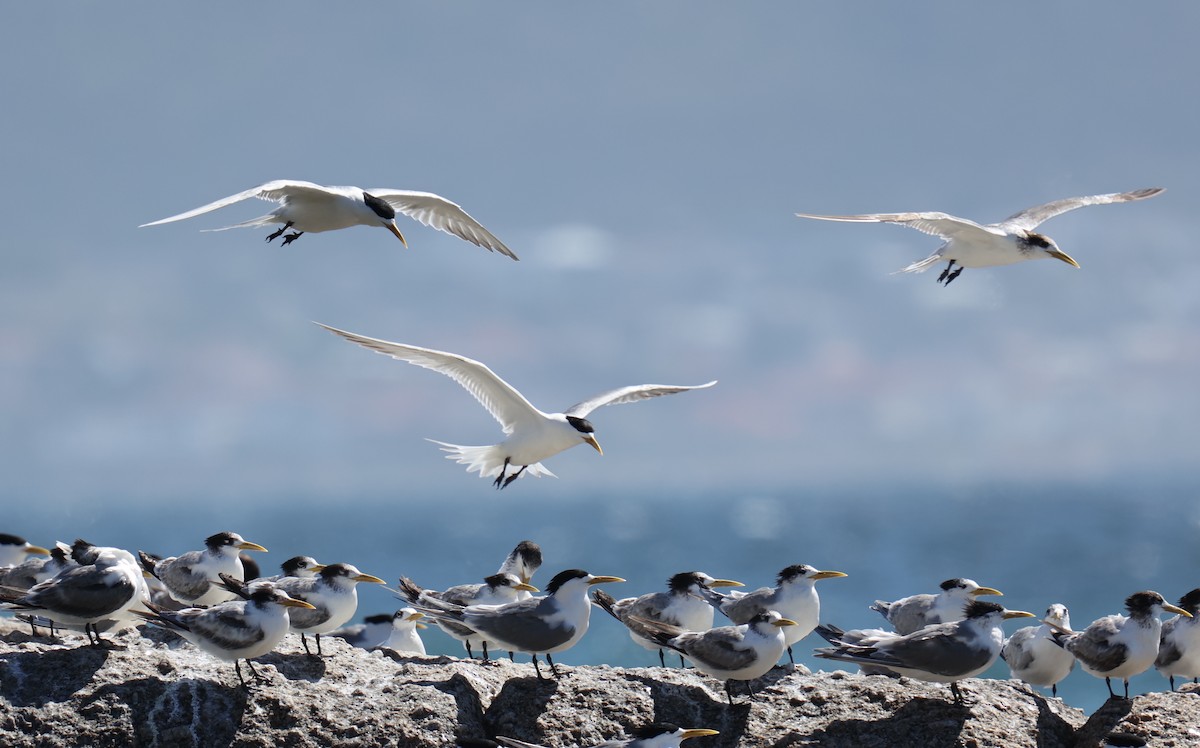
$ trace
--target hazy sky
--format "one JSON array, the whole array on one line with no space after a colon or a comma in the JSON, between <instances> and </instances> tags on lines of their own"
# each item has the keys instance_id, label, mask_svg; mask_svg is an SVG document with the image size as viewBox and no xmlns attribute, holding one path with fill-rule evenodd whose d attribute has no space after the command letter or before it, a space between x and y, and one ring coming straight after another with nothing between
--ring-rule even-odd
<instances>
[{"instance_id":1,"label":"hazy sky","mask_svg":"<svg viewBox=\"0 0 1200 748\"><path fill-rule=\"evenodd\" d=\"M425 437L469 445L498 441L497 424L450 379L355 348L310 322L480 358L542 408L556 411L598 391L635 382L721 383L714 389L594 413L604 457L584 447L549 460L559 479L523 480L508 490L533 496L743 491L784 486L946 485L996 481L1095 481L1146 474L1196 478L1200 425L1200 267L1194 233L1200 122L1195 3L688 3L652 3L56 4L14 4L0 33L3 233L0 285L0 465L10 497L67 501L99 497L415 496L476 494L491 502L490 485L444 459ZM200 233L267 212L267 203L244 204L188 222L145 229L136 226L276 178L434 191L460 203L522 257L518 264L408 221L409 250L384 231L359 228L267 246L263 230ZM1043 226L1083 269L1052 261L966 272L947 289L925 275L889 274L935 249L939 240L901 227L805 222L792 214L940 210L988 222L1051 198L1167 186L1154 201L1079 210Z\"/></svg>"}]
</instances>

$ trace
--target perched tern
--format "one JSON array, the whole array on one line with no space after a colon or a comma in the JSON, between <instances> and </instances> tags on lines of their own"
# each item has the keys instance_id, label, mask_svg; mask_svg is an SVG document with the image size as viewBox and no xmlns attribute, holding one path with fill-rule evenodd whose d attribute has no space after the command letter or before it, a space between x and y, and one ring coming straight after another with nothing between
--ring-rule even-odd
<instances>
[{"instance_id":1,"label":"perched tern","mask_svg":"<svg viewBox=\"0 0 1200 748\"><path fill-rule=\"evenodd\" d=\"M1179 600L1179 606L1191 616L1178 615L1163 622L1161 631L1159 651L1155 661L1155 666L1158 671L1169 678L1171 690L1175 691L1175 677L1192 678L1195 683L1200 675L1200 605L1200 587L1190 591Z\"/></svg>"},{"instance_id":2,"label":"perched tern","mask_svg":"<svg viewBox=\"0 0 1200 748\"><path fill-rule=\"evenodd\" d=\"M0 606L20 613L45 617L63 626L82 627L90 642L98 645L101 641L96 624L120 618L135 605L144 602L146 588L142 580L142 572L131 553L117 548L100 548L94 555L92 563L65 568L53 577L32 587L24 594L7 600Z\"/></svg>"},{"instance_id":3,"label":"perched tern","mask_svg":"<svg viewBox=\"0 0 1200 748\"><path fill-rule=\"evenodd\" d=\"M1007 639L1001 651L1001 657L1008 665L1013 677L1035 686L1052 688L1052 696L1057 696L1057 683L1067 676L1075 666L1075 657L1053 641L1054 626L1062 630L1070 630L1069 612L1065 605L1056 603L1048 607L1041 626L1028 626L1017 630Z\"/></svg>"},{"instance_id":4,"label":"perched tern","mask_svg":"<svg viewBox=\"0 0 1200 748\"><path fill-rule=\"evenodd\" d=\"M313 607L307 602L291 598L272 583L265 581L255 581L247 585L242 592L246 599L226 601L206 608L189 608L178 611L165 611L152 606L151 612L133 611L149 622L174 632L204 651L224 661L234 661L237 675L243 687L248 687L240 671L240 660L245 659L255 677L260 678L250 659L270 653L289 631L289 610L299 612Z\"/></svg>"},{"instance_id":5,"label":"perched tern","mask_svg":"<svg viewBox=\"0 0 1200 748\"><path fill-rule=\"evenodd\" d=\"M726 596L709 589L700 590L699 594L736 624L746 623L756 615L769 610L774 610L795 623L785 629L783 633L790 663L794 664L792 646L813 631L819 622L820 602L814 585L818 580L846 577L845 573L838 571L822 571L806 564L797 564L785 568L778 573L775 588L764 587L747 593L735 591Z\"/></svg>"},{"instance_id":6,"label":"perched tern","mask_svg":"<svg viewBox=\"0 0 1200 748\"><path fill-rule=\"evenodd\" d=\"M325 567L310 556L294 556L280 564L281 573L275 575L253 579L246 577L252 581L264 581L277 582L285 577L306 578L313 578Z\"/></svg>"},{"instance_id":7,"label":"perched tern","mask_svg":"<svg viewBox=\"0 0 1200 748\"><path fill-rule=\"evenodd\" d=\"M820 220L863 223L878 222L902 224L942 239L946 242L927 258L909 265L898 272L921 272L940 262L949 262L937 280L947 285L960 275L963 269L1006 265L1033 259L1054 258L1078 268L1078 263L1060 249L1051 238L1032 231L1043 222L1058 215L1081 207L1146 199L1162 193L1164 188L1151 188L1127 192L1068 198L1025 209L998 223L984 225L965 219L938 212L927 212L849 215L823 215L796 213L800 217Z\"/></svg>"},{"instance_id":8,"label":"perched tern","mask_svg":"<svg viewBox=\"0 0 1200 748\"><path fill-rule=\"evenodd\" d=\"M882 666L896 673L924 681L950 683L956 704L963 703L956 681L976 676L988 669L999 656L1004 640L1001 624L1006 619L1035 616L1028 612L1007 610L998 604L975 600L966 606L964 620L948 623L934 624L910 634L878 639L871 643L861 641L857 644L845 642L816 650L817 657L869 666Z\"/></svg>"},{"instance_id":9,"label":"perched tern","mask_svg":"<svg viewBox=\"0 0 1200 748\"><path fill-rule=\"evenodd\" d=\"M993 588L981 586L972 579L954 578L941 582L941 592L934 594L921 594L909 596L893 602L877 601L869 607L885 617L901 635L910 634L930 624L951 622L961 620L965 615L964 608L973 598L983 595L1003 596L1002 592Z\"/></svg>"},{"instance_id":10,"label":"perched tern","mask_svg":"<svg viewBox=\"0 0 1200 748\"><path fill-rule=\"evenodd\" d=\"M496 251L514 260L519 259L504 244L456 204L436 194L383 188L365 190L348 186L324 186L305 181L277 180L244 191L180 214L141 225L147 227L188 219L253 197L276 203L280 206L266 215L216 230L284 224L282 228L266 237L268 242L293 229L282 241L285 246L304 234L343 229L359 225L387 228L407 247L407 243L395 222L397 211L425 225L456 236L490 251Z\"/></svg>"},{"instance_id":11,"label":"perched tern","mask_svg":"<svg viewBox=\"0 0 1200 748\"><path fill-rule=\"evenodd\" d=\"M796 624L773 610L756 614L745 624L713 628L702 632L689 632L675 626L642 618L632 617L638 626L660 645L672 649L689 659L697 669L724 682L727 699L732 704L732 680L744 681L748 693L753 700L755 694L749 682L767 673L781 657L785 649L784 628Z\"/></svg>"},{"instance_id":12,"label":"perched tern","mask_svg":"<svg viewBox=\"0 0 1200 748\"><path fill-rule=\"evenodd\" d=\"M371 649L384 643L392 631L393 614L381 613L365 616L361 623L344 626L331 632L327 635L341 638L351 645L357 648Z\"/></svg>"},{"instance_id":13,"label":"perched tern","mask_svg":"<svg viewBox=\"0 0 1200 748\"><path fill-rule=\"evenodd\" d=\"M590 748L678 748L684 740L697 737L717 735L719 731L702 728L681 728L669 723L652 723L633 730L630 737L610 740L596 745ZM503 736L497 736L496 740L501 744L513 748L544 748L543 746Z\"/></svg>"},{"instance_id":14,"label":"perched tern","mask_svg":"<svg viewBox=\"0 0 1200 748\"><path fill-rule=\"evenodd\" d=\"M231 599L231 594L219 584L219 575L223 573L244 580L244 568L239 557L239 550L267 551L263 546L245 540L235 532L220 532L205 538L205 550L188 552L179 556L158 559L144 552L139 553L143 568L163 583L170 595L176 600L187 605L202 606L211 605Z\"/></svg>"},{"instance_id":15,"label":"perched tern","mask_svg":"<svg viewBox=\"0 0 1200 748\"><path fill-rule=\"evenodd\" d=\"M12 566L0 567L0 591L24 591L39 583L49 579L65 569L77 565L69 554L70 548L60 545L49 551L50 556L29 555L22 562Z\"/></svg>"},{"instance_id":16,"label":"perched tern","mask_svg":"<svg viewBox=\"0 0 1200 748\"><path fill-rule=\"evenodd\" d=\"M20 536L0 532L0 567L7 567L19 565L27 559L29 555L47 555L51 552L48 549L33 545Z\"/></svg>"},{"instance_id":17,"label":"perched tern","mask_svg":"<svg viewBox=\"0 0 1200 748\"><path fill-rule=\"evenodd\" d=\"M391 631L386 641L378 646L400 653L410 653L425 655L426 651L418 630L425 627L419 621L425 615L409 606L396 611L392 617L390 624Z\"/></svg>"},{"instance_id":18,"label":"perched tern","mask_svg":"<svg viewBox=\"0 0 1200 748\"><path fill-rule=\"evenodd\" d=\"M316 640L317 656L322 655L320 634L330 633L350 620L357 610L358 599L356 586L360 582L384 584L384 579L360 572L353 564L337 563L325 566L313 577L284 577L274 583L277 588L293 598L311 603L312 610L293 611L290 616L290 627L292 631L300 634L305 651L311 655L305 634L313 634Z\"/></svg>"},{"instance_id":19,"label":"perched tern","mask_svg":"<svg viewBox=\"0 0 1200 748\"><path fill-rule=\"evenodd\" d=\"M702 572L694 571L676 574L666 581L668 590L617 600L599 588L592 595L598 605L628 628L631 639L645 649L658 651L661 666L665 667L664 653L660 645L640 632L635 619L647 619L669 624L687 631L705 631L713 627L713 608L701 595L701 591L716 587L728 587L743 586L741 582L714 578Z\"/></svg>"},{"instance_id":20,"label":"perched tern","mask_svg":"<svg viewBox=\"0 0 1200 748\"><path fill-rule=\"evenodd\" d=\"M415 607L435 620L450 620L466 626L485 639L506 650L531 654L538 678L543 679L537 659L537 654L544 654L554 675L559 676L550 654L561 652L575 645L589 628L591 602L587 593L591 585L626 581L619 577L594 575L582 570L573 569L561 572L551 579L546 588L546 595L501 605L472 605L464 607L430 598L411 600Z\"/></svg>"},{"instance_id":21,"label":"perched tern","mask_svg":"<svg viewBox=\"0 0 1200 748\"><path fill-rule=\"evenodd\" d=\"M495 487L504 488L523 474L554 476L539 462L567 449L586 443L602 455L602 450L594 435L594 427L585 417L600 406L621 404L713 386L716 381L694 386L683 386L648 384L628 386L602 393L572 406L562 413L545 413L537 409L516 390L497 376L484 364L455 354L366 337L323 325L319 326L376 352L444 374L460 384L477 399L502 426L507 439L498 444L489 446L463 446L434 441L458 463L468 465L467 472L477 472L484 478L496 475ZM518 468L510 475L506 475L510 466Z\"/></svg>"},{"instance_id":22,"label":"perched tern","mask_svg":"<svg viewBox=\"0 0 1200 748\"><path fill-rule=\"evenodd\" d=\"M1084 671L1094 676L1104 678L1111 698L1117 698L1111 687L1111 678L1123 678L1125 689L1124 698L1128 699L1128 679L1146 670L1154 664L1158 654L1161 629L1160 615L1166 610L1191 618L1191 612L1165 602L1159 592L1142 591L1129 596L1125 602L1129 617L1118 614L1103 617L1095 621L1080 633L1053 626L1056 630L1054 640L1076 657Z\"/></svg>"},{"instance_id":23,"label":"perched tern","mask_svg":"<svg viewBox=\"0 0 1200 748\"><path fill-rule=\"evenodd\" d=\"M399 592L413 604L434 604L442 602L464 607L475 605L501 605L527 599L537 588L522 581L515 573L498 573L485 578L483 583L457 585L440 592L421 588L408 578L402 576L399 581ZM451 618L435 619L436 625L449 635L463 643L469 657L474 657L473 643L481 646L484 661L489 659L489 642L471 628Z\"/></svg>"}]
</instances>

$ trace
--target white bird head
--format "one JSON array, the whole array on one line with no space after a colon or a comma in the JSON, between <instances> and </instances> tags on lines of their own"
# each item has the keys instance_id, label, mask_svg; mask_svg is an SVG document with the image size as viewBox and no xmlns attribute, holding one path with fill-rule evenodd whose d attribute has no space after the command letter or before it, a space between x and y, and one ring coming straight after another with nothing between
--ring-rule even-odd
<instances>
[{"instance_id":1,"label":"white bird head","mask_svg":"<svg viewBox=\"0 0 1200 748\"><path fill-rule=\"evenodd\" d=\"M1078 268L1079 264L1070 256L1061 251L1053 239L1041 234L1030 232L1021 242L1022 249L1034 257L1044 257L1057 259Z\"/></svg>"},{"instance_id":2,"label":"white bird head","mask_svg":"<svg viewBox=\"0 0 1200 748\"><path fill-rule=\"evenodd\" d=\"M407 243L395 222L396 212L394 208L389 203L384 200L364 191L363 198L365 203L379 218L381 225L391 231L402 243L407 249Z\"/></svg>"}]
</instances>

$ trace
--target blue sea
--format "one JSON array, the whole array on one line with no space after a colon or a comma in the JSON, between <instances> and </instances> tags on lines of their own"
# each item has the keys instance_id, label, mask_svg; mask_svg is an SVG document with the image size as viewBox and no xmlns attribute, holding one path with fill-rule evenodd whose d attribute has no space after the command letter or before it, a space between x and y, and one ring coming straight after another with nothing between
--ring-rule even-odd
<instances>
[{"instance_id":1,"label":"blue sea","mask_svg":"<svg viewBox=\"0 0 1200 748\"><path fill-rule=\"evenodd\" d=\"M618 598L661 589L670 574L694 569L744 582L748 588L771 585L778 570L797 562L848 573L848 578L819 581L823 620L845 629L880 626L884 620L867 608L872 601L934 591L943 579L965 576L1004 592L1003 605L1041 615L1052 602L1066 603L1077 630L1099 616L1122 611L1124 597L1141 589L1155 589L1173 602L1200 582L1200 512L1196 482L1147 481L1065 486L985 486L927 489L906 486L850 492L826 489L765 490L736 495L604 495L525 499L520 482L500 493L474 480L456 497L273 497L239 503L187 500L128 506L117 497L62 506L13 503L12 526L2 528L42 545L83 537L95 543L170 555L201 547L203 537L227 528L271 549L260 557L265 574L291 555L308 554L325 563L345 561L393 583L402 574L432 589L476 580L495 571L516 542L528 538L542 545L545 563L532 582L543 586L555 572L572 567L628 579L607 589ZM657 654L633 645L620 624L593 608L592 629L577 647L555 657L560 664L658 665ZM1059 687L1059 696L1072 705L1091 712L1107 698L1104 682L1077 669ZM360 616L400 608L390 593L373 585L360 585ZM462 654L461 645L431 628L424 636L430 654ZM814 636L796 646L797 661L814 669L834 669L837 664L812 658L811 649L824 643ZM1168 689L1167 680L1153 671L1133 678L1130 694ZM1007 667L1000 661L986 676L1007 679ZM1007 621L1009 632L1032 619Z\"/></svg>"}]
</instances>

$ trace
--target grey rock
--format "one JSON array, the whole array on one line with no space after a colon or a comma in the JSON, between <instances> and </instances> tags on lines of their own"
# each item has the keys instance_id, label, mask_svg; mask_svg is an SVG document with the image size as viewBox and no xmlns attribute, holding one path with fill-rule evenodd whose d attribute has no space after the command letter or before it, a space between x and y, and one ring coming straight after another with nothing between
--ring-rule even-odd
<instances>
[{"instance_id":1,"label":"grey rock","mask_svg":"<svg viewBox=\"0 0 1200 748\"><path fill-rule=\"evenodd\" d=\"M325 640L326 658L308 657L293 636L277 651L255 662L264 680L248 692L239 686L231 665L212 658L162 632L131 629L109 635L112 647L89 647L81 636L33 640L26 628L9 619L0 619L0 746L102 746L453 746L456 737L510 736L551 746L592 745L652 720L720 730L721 735L689 741L690 748L725 746L1046 746L1096 746L1111 732L1130 733L1156 746L1200 744L1200 693L1190 684L1179 692L1144 695L1129 702L1111 701L1091 716L1010 680L970 680L962 684L968 705L956 708L946 686L844 672L810 673L804 669L777 668L754 684L760 698L726 704L722 683L694 671L668 668L559 667L562 680L538 682L529 663L483 662L444 657L412 657L354 648L335 638Z\"/></svg>"}]
</instances>

